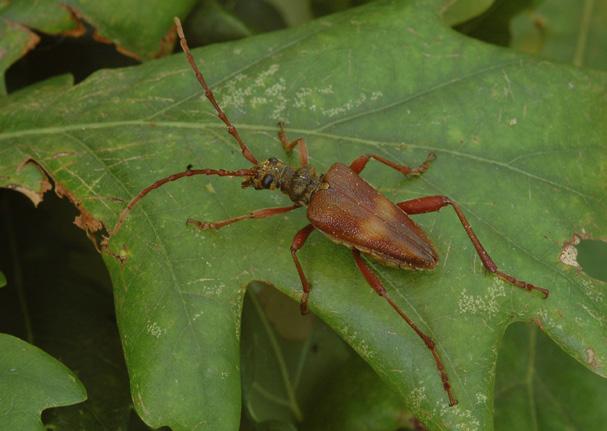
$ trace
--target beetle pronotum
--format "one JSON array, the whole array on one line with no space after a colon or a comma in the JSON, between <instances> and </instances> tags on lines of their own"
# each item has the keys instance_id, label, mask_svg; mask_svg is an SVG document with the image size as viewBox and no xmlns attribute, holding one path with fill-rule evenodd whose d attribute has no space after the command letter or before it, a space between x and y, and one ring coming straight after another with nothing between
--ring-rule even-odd
<instances>
[{"instance_id":1,"label":"beetle pronotum","mask_svg":"<svg viewBox=\"0 0 607 431\"><path fill-rule=\"evenodd\" d=\"M296 254L314 230L319 230L335 242L351 249L357 267L375 292L386 300L389 304L425 343L433 357L451 406L456 404L447 373L433 340L421 330L391 298L376 275L362 258L361 253L374 258L382 264L407 269L433 269L438 264L438 254L424 232L408 215L438 211L445 206L451 206L462 224L485 268L496 276L513 285L529 291L537 290L548 298L548 290L520 280L499 270L478 239L457 203L445 196L427 196L394 204L372 187L359 176L369 160L373 159L407 176L421 174L427 170L435 156L431 152L421 165L413 168L393 162L375 154L361 155L348 166L340 163L334 163L324 175L317 175L315 169L308 164L308 150L302 138L290 142L287 138L282 124L279 124L278 138L287 153L298 147L300 167L295 169L273 157L260 163L242 139L237 130L220 107L195 62L187 44L179 19L175 18L180 43L188 61L207 97L228 130L240 147L243 156L253 167L231 171L220 169L192 169L190 165L186 170L158 180L138 193L121 213L116 224L104 242L106 247L109 239L117 233L131 210L145 195L169 182L195 175L213 175L245 178L241 186L269 190L280 190L294 202L290 206L261 209L247 214L209 223L188 218L187 224L200 229L217 229L242 220L264 218L284 213L306 205L310 223L296 233L291 244L291 254L302 284L301 313L307 313L310 284Z\"/></svg>"}]
</instances>

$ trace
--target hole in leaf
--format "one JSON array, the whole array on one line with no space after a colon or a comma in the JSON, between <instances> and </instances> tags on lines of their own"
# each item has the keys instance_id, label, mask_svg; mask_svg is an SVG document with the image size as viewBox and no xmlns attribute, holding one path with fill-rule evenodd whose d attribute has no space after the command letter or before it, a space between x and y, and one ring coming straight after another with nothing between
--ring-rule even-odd
<instances>
[{"instance_id":1,"label":"hole in leaf","mask_svg":"<svg viewBox=\"0 0 607 431\"><path fill-rule=\"evenodd\" d=\"M577 261L584 272L588 275L602 281L607 281L607 242L599 240L581 240L577 247L578 254Z\"/></svg>"},{"instance_id":2,"label":"hole in leaf","mask_svg":"<svg viewBox=\"0 0 607 431\"><path fill-rule=\"evenodd\" d=\"M87 33L82 37L75 38L61 35L57 36L37 33L41 40L37 47L11 66L6 73L6 81L7 91L10 93L34 83L59 75L68 73L73 74L76 84L98 69L123 67L138 64L136 60L125 56L118 52L114 46L96 41L93 37L93 29L87 25Z\"/></svg>"}]
</instances>

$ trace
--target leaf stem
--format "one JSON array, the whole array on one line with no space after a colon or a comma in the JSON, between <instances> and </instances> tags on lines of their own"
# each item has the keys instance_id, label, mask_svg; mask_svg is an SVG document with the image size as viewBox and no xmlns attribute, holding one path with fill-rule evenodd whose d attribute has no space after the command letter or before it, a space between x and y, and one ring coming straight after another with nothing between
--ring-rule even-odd
<instances>
[{"instance_id":1,"label":"leaf stem","mask_svg":"<svg viewBox=\"0 0 607 431\"><path fill-rule=\"evenodd\" d=\"M584 3L580 25L580 30L578 36L573 60L573 64L578 67L583 66L585 52L587 44L588 35L590 24L590 20L592 16L592 12L594 8L594 0L586 0Z\"/></svg>"}]
</instances>

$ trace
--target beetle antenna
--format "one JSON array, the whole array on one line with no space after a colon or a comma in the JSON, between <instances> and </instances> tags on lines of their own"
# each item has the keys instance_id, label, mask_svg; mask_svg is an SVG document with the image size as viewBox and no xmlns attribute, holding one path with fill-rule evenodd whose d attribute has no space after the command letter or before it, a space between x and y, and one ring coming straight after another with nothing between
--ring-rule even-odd
<instances>
[{"instance_id":1,"label":"beetle antenna","mask_svg":"<svg viewBox=\"0 0 607 431\"><path fill-rule=\"evenodd\" d=\"M198 175L211 175L235 177L248 177L253 174L253 170L249 169L241 169L234 171L230 171L222 169L192 169L190 165L188 165L187 170L173 174L156 181L145 188L136 195L121 212L114 226L102 243L102 248L107 247L109 239L117 234L131 210L138 202L150 192L159 188L169 182L175 181L184 177L188 177Z\"/></svg>"},{"instance_id":2,"label":"beetle antenna","mask_svg":"<svg viewBox=\"0 0 607 431\"><path fill-rule=\"evenodd\" d=\"M243 156L254 165L258 165L258 162L248 147L241 138L236 128L231 122L216 100L212 91L206 82L190 51L187 41L185 37L180 19L176 16L174 20L182 49L184 52L191 67L195 73L197 79L204 90L206 96L216 110L219 118L223 121L226 126L228 131L234 138L240 146Z\"/></svg>"}]
</instances>

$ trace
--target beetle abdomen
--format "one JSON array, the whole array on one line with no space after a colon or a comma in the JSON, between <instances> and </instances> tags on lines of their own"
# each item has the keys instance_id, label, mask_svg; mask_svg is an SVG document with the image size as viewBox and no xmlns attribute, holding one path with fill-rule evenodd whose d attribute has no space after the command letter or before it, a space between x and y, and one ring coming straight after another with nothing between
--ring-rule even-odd
<instances>
[{"instance_id":1,"label":"beetle abdomen","mask_svg":"<svg viewBox=\"0 0 607 431\"><path fill-rule=\"evenodd\" d=\"M422 230L404 212L385 197L379 193L346 165L335 163L323 177L323 182L329 185L327 189L321 188L312 195L307 211L307 215L313 225L336 242L359 250L376 258L382 263L403 268L429 269L435 267L438 261L438 256L431 243Z\"/></svg>"}]
</instances>

